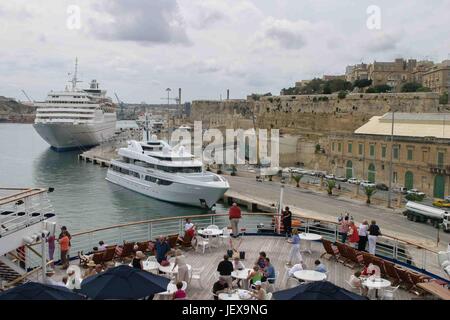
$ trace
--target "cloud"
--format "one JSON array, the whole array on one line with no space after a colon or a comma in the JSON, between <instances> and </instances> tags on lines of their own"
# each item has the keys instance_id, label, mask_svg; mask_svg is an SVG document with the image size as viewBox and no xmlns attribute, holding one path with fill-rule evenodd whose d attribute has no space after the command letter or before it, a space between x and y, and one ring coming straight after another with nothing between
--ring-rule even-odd
<instances>
[{"instance_id":1,"label":"cloud","mask_svg":"<svg viewBox=\"0 0 450 320\"><path fill-rule=\"evenodd\" d=\"M280 46L287 49L298 49L302 48L306 45L306 41L304 33L310 28L310 23L301 20L295 21L295 22L283 19L276 19L272 17L268 17L262 24L263 32L266 38L273 40L279 43Z\"/></svg>"},{"instance_id":2,"label":"cloud","mask_svg":"<svg viewBox=\"0 0 450 320\"><path fill-rule=\"evenodd\" d=\"M134 41L143 44L168 44L166 43L189 45L190 41L187 35L185 25L176 0L153 0L149 1L133 0L108 0L98 4L94 4L93 9L98 11L96 19L89 19L90 26L90 30L98 39L102 39L122 41Z\"/></svg>"},{"instance_id":3,"label":"cloud","mask_svg":"<svg viewBox=\"0 0 450 320\"><path fill-rule=\"evenodd\" d=\"M364 46L366 49L373 52L388 51L396 49L401 39L401 35L397 33L392 33L388 34L383 32L376 32L375 34L369 37Z\"/></svg>"}]
</instances>

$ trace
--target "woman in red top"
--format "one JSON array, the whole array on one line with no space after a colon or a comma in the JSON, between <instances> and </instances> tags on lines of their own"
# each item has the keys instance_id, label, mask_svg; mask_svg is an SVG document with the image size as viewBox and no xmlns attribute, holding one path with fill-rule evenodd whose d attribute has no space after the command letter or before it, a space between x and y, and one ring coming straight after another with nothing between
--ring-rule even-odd
<instances>
[{"instance_id":1,"label":"woman in red top","mask_svg":"<svg viewBox=\"0 0 450 320\"><path fill-rule=\"evenodd\" d=\"M187 296L185 291L182 289L183 285L183 283L182 282L178 282L176 285L177 289L178 290L173 293L173 300L184 299L186 299Z\"/></svg>"},{"instance_id":2,"label":"woman in red top","mask_svg":"<svg viewBox=\"0 0 450 320\"><path fill-rule=\"evenodd\" d=\"M349 241L350 245L351 245L356 247L359 241L358 229L353 221L350 221L349 225L349 229L348 233Z\"/></svg>"}]
</instances>

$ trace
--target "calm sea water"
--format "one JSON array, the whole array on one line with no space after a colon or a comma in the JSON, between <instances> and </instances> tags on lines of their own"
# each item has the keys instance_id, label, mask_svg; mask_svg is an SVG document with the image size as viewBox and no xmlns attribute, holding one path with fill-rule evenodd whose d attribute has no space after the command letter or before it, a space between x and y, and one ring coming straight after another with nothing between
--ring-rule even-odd
<instances>
[{"instance_id":1,"label":"calm sea water","mask_svg":"<svg viewBox=\"0 0 450 320\"><path fill-rule=\"evenodd\" d=\"M68 226L72 232L127 222L162 217L206 213L206 211L199 208L190 207L172 204L147 197L108 182L105 179L107 169L90 163L78 162L78 151L58 153L50 149L48 144L38 135L30 124L0 124L0 187L55 187L55 192L48 194L58 216L59 222ZM226 212L223 205L217 204L217 213Z\"/></svg>"}]
</instances>

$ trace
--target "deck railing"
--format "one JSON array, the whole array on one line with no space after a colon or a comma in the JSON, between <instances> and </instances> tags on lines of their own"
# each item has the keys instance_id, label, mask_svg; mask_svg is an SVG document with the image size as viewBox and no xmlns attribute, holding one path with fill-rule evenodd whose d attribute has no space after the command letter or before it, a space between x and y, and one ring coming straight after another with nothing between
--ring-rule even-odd
<instances>
[{"instance_id":1,"label":"deck railing","mask_svg":"<svg viewBox=\"0 0 450 320\"><path fill-rule=\"evenodd\" d=\"M121 244L125 241L136 241L154 240L161 235L184 234L184 224L186 218L190 218L198 229L205 228L211 225L216 225L220 228L228 227L230 222L227 214L206 214L202 215L195 215L163 218L127 223L89 230L72 234L70 256L75 257L78 251L91 252L94 246L98 246L98 242L102 240L107 244ZM376 249L376 255L443 279L449 279L438 263L438 252L413 242L391 236L383 235L378 238ZM273 213L244 213L239 224L241 231L248 235L282 236L274 224L278 215ZM333 242L339 241L338 222L321 220L309 217L294 216L294 220L301 220L300 231L320 234L323 238Z\"/></svg>"}]
</instances>

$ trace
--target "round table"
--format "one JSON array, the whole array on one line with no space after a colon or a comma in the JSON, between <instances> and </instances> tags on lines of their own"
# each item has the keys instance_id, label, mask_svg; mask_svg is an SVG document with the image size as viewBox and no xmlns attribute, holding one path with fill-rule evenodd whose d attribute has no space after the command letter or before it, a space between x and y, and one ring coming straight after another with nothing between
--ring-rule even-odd
<instances>
[{"instance_id":1,"label":"round table","mask_svg":"<svg viewBox=\"0 0 450 320\"><path fill-rule=\"evenodd\" d=\"M177 291L178 290L176 286L176 283L172 282L170 282L167 287L167 292L169 293L173 293ZM182 290L186 290L187 288L187 283L186 281L182 281L183 287L182 285Z\"/></svg>"},{"instance_id":2,"label":"round table","mask_svg":"<svg viewBox=\"0 0 450 320\"><path fill-rule=\"evenodd\" d=\"M312 233L300 233L299 236L301 240L305 241L305 250L302 251L306 252L309 252L310 254L312 253L311 248L311 242L313 241L317 241L322 239L322 236L318 234Z\"/></svg>"},{"instance_id":3,"label":"round table","mask_svg":"<svg viewBox=\"0 0 450 320\"><path fill-rule=\"evenodd\" d=\"M158 264L158 268L161 272L171 274L178 273L178 265L176 266L174 270L172 270L175 264L174 262L171 262L170 265L166 266L161 266L163 265ZM187 264L186 263L189 272L191 269L191 265Z\"/></svg>"},{"instance_id":4,"label":"round table","mask_svg":"<svg viewBox=\"0 0 450 320\"><path fill-rule=\"evenodd\" d=\"M201 229L196 232L201 236L207 236L209 240L210 245L214 247L217 247L217 245L213 245L212 240L213 237L218 237L218 236L223 234L223 230L219 229Z\"/></svg>"},{"instance_id":5,"label":"round table","mask_svg":"<svg viewBox=\"0 0 450 320\"><path fill-rule=\"evenodd\" d=\"M219 301L220 300L253 300L254 298L250 295L250 291L241 289L236 289L238 290L233 290L233 292L231 293L225 293L227 292L221 293L218 296Z\"/></svg>"},{"instance_id":6,"label":"round table","mask_svg":"<svg viewBox=\"0 0 450 320\"><path fill-rule=\"evenodd\" d=\"M151 261L145 260L147 261L143 261L143 270L148 271L150 272L154 270L158 270L159 268L159 263L156 261Z\"/></svg>"},{"instance_id":7,"label":"round table","mask_svg":"<svg viewBox=\"0 0 450 320\"><path fill-rule=\"evenodd\" d=\"M321 281L325 280L327 277L328 276L324 273L313 270L302 270L294 272L294 277L298 279L310 282Z\"/></svg>"},{"instance_id":8,"label":"round table","mask_svg":"<svg viewBox=\"0 0 450 320\"><path fill-rule=\"evenodd\" d=\"M377 278L371 277L363 281L362 285L368 288L369 289L375 289L376 291L375 297L378 298L378 290L381 289L391 286L391 282L388 280L381 278Z\"/></svg>"},{"instance_id":9,"label":"round table","mask_svg":"<svg viewBox=\"0 0 450 320\"><path fill-rule=\"evenodd\" d=\"M247 289L248 287L248 283L247 278L252 269L246 268L242 270L236 270L231 273L232 278L243 280L243 285L244 289Z\"/></svg>"}]
</instances>

